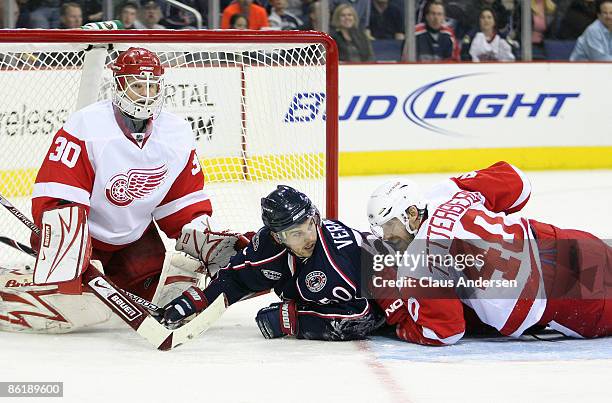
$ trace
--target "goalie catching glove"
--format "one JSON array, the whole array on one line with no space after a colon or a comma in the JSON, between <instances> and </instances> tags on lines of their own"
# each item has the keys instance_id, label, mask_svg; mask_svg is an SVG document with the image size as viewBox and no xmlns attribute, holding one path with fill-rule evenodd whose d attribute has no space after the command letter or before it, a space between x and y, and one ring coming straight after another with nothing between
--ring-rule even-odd
<instances>
[{"instance_id":1,"label":"goalie catching glove","mask_svg":"<svg viewBox=\"0 0 612 403\"><path fill-rule=\"evenodd\" d=\"M175 249L196 258L201 261L210 275L214 275L220 269L226 267L229 263L231 257L248 245L249 239L241 234L230 232L226 230L222 231L214 231L215 225L211 216L203 215L193 220L182 228L180 236L175 245Z\"/></svg>"}]
</instances>

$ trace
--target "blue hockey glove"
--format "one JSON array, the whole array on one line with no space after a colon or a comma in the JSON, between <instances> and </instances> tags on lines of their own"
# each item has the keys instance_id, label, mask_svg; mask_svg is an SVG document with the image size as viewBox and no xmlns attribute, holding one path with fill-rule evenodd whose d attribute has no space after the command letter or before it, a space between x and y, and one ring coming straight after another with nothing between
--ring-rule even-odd
<instances>
[{"instance_id":1,"label":"blue hockey glove","mask_svg":"<svg viewBox=\"0 0 612 403\"><path fill-rule=\"evenodd\" d=\"M282 337L287 335L291 336L297 334L297 313L295 301L286 301L288 302L275 303L260 310L256 316L256 321L263 336L268 339Z\"/></svg>"},{"instance_id":2,"label":"blue hockey glove","mask_svg":"<svg viewBox=\"0 0 612 403\"><path fill-rule=\"evenodd\" d=\"M194 287L190 287L179 296L173 300L164 307L163 318L163 323L170 326L176 325L183 321L186 318L194 314L203 311L208 306L208 302L201 289Z\"/></svg>"}]
</instances>

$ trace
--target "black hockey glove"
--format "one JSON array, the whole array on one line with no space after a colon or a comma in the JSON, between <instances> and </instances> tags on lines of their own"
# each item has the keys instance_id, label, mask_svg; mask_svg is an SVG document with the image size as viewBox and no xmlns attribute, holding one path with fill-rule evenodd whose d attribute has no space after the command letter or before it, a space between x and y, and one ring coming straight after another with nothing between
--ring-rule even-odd
<instances>
[{"instance_id":1,"label":"black hockey glove","mask_svg":"<svg viewBox=\"0 0 612 403\"><path fill-rule=\"evenodd\" d=\"M297 334L297 313L295 301L287 301L289 302L275 303L262 309L258 312L255 319L263 336L268 339L282 337L287 335L291 336Z\"/></svg>"},{"instance_id":2,"label":"black hockey glove","mask_svg":"<svg viewBox=\"0 0 612 403\"><path fill-rule=\"evenodd\" d=\"M169 327L172 327L181 323L186 318L194 314L203 311L208 306L208 302L201 289L194 286L186 290L178 297L173 300L164 307L163 318L163 323Z\"/></svg>"}]
</instances>

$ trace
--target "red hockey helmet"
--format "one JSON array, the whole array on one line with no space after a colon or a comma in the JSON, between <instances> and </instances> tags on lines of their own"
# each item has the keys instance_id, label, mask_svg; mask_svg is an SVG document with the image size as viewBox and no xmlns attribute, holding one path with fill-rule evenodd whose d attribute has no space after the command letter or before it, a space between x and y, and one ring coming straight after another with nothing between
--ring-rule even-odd
<instances>
[{"instance_id":1,"label":"red hockey helmet","mask_svg":"<svg viewBox=\"0 0 612 403\"><path fill-rule=\"evenodd\" d=\"M120 54L111 68L114 72L115 89L113 102L118 108L131 117L138 119L146 119L157 116L161 108L164 98L164 90L163 79L164 69L158 56L147 49L132 47Z\"/></svg>"}]
</instances>

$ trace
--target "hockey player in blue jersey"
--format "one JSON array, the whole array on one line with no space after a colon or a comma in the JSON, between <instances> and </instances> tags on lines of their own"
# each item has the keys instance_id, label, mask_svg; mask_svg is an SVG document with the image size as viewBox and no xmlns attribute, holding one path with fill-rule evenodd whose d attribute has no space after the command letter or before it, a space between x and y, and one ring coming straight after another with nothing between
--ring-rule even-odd
<instances>
[{"instance_id":1,"label":"hockey player in blue jersey","mask_svg":"<svg viewBox=\"0 0 612 403\"><path fill-rule=\"evenodd\" d=\"M361 273L364 256L371 256L367 251L372 250L370 243L374 238L350 228L338 221L321 219L318 211L306 195L288 186L280 186L261 201L263 226L246 248L231 259L229 266L221 270L204 290L193 286L165 307L164 322L172 326L193 314L203 310L223 292L231 305L258 292L272 289L283 300L262 309L257 313L256 321L264 337L271 338L290 336L306 339L333 340L348 340L361 339L384 324L384 316L376 304L363 297L361 291Z\"/></svg>"}]
</instances>

